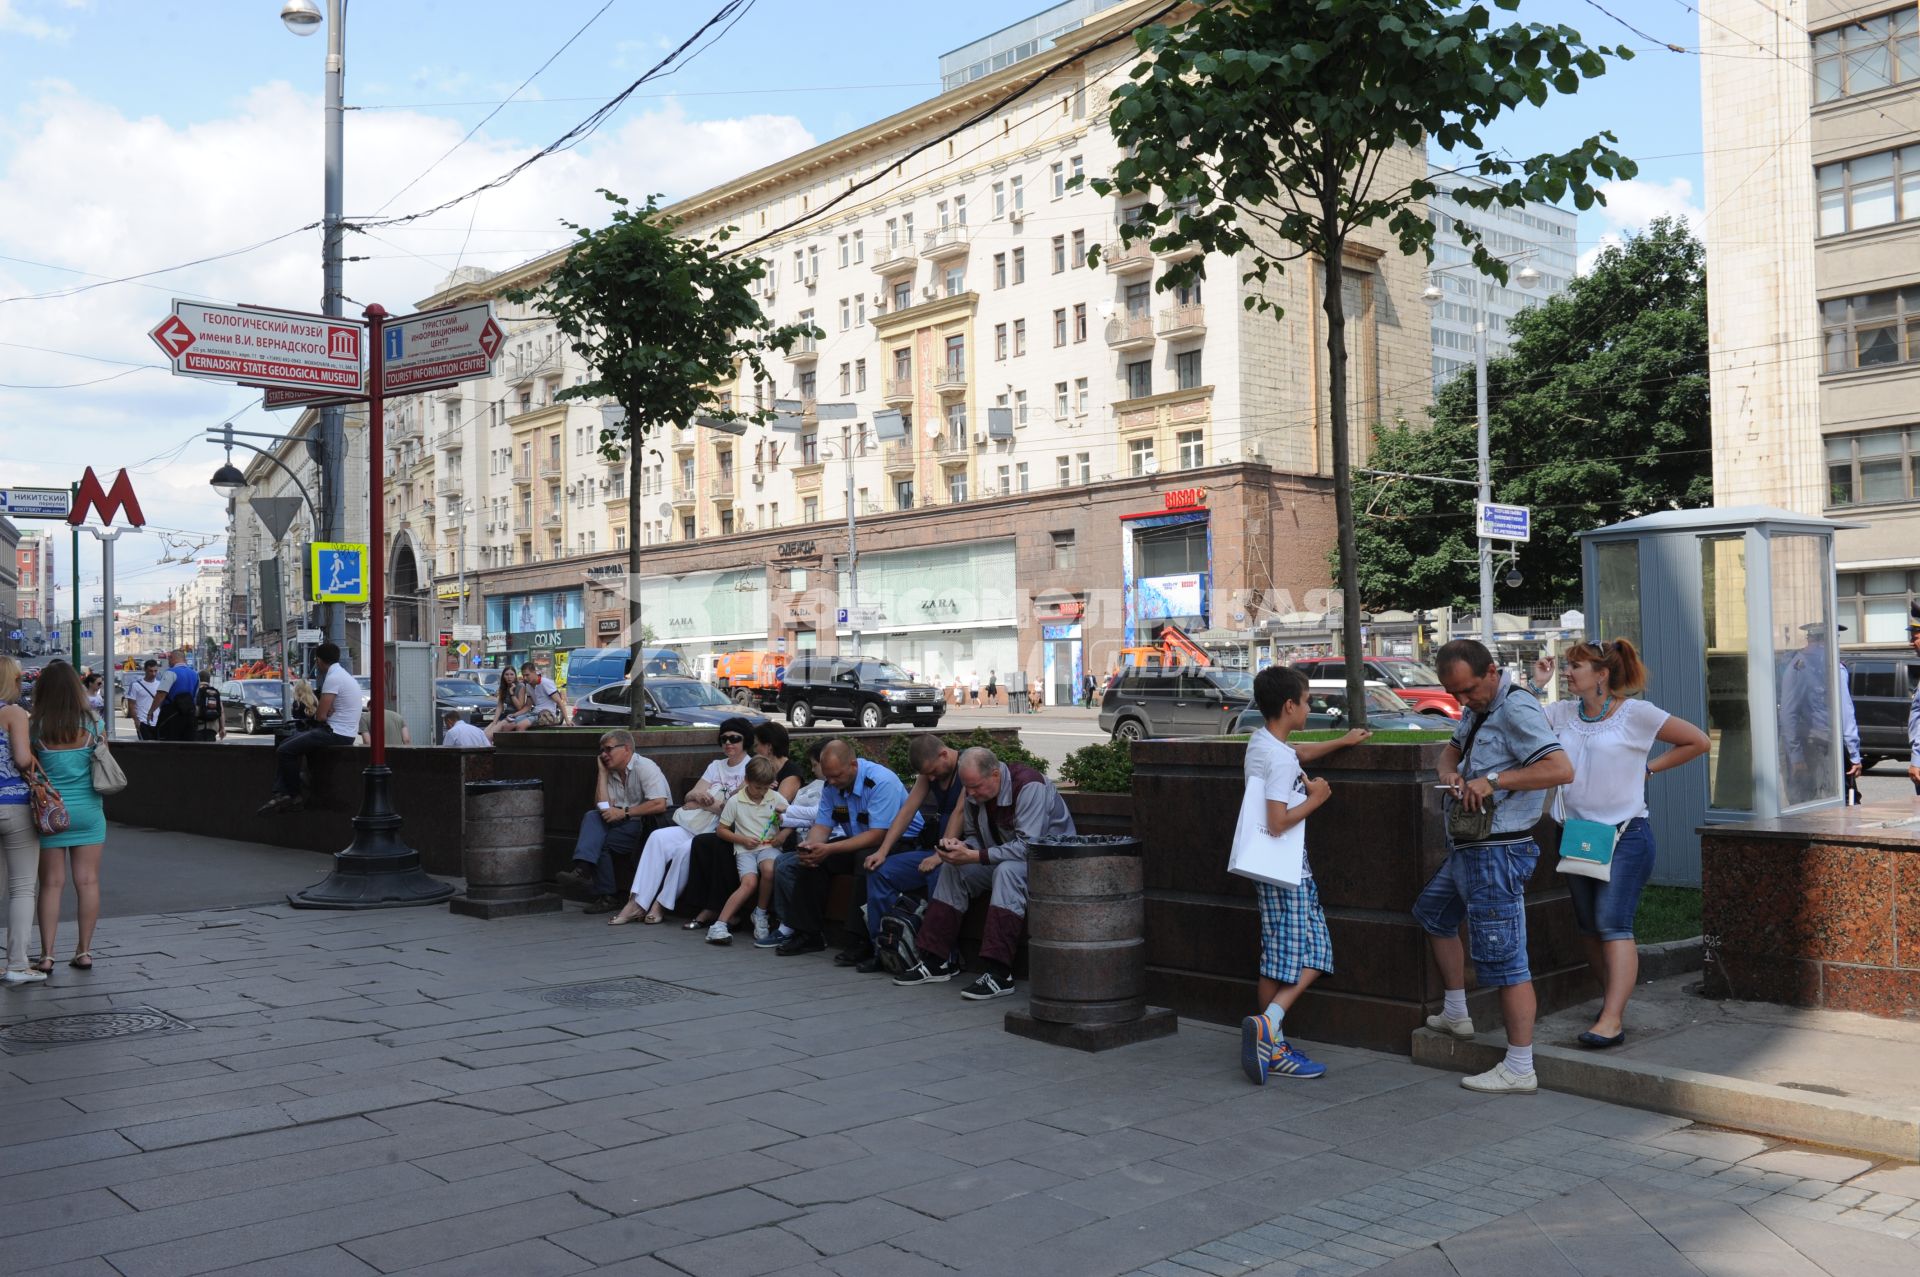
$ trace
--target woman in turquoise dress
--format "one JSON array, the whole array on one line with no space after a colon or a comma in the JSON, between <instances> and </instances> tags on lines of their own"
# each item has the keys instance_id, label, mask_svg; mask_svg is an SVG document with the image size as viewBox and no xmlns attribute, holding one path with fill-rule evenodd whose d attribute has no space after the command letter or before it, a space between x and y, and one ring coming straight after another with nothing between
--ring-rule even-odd
<instances>
[{"instance_id":1,"label":"woman in turquoise dress","mask_svg":"<svg viewBox=\"0 0 1920 1277\"><path fill-rule=\"evenodd\" d=\"M46 667L36 685L31 716L33 746L40 765L64 802L70 821L67 831L40 837L38 920L42 950L34 969L49 973L53 968L62 890L70 870L78 902L78 945L69 966L82 970L92 969L91 945L99 913L99 873L105 839L105 820L101 799L92 786L93 746L104 737L103 725L90 709L80 676L69 663L55 661Z\"/></svg>"}]
</instances>

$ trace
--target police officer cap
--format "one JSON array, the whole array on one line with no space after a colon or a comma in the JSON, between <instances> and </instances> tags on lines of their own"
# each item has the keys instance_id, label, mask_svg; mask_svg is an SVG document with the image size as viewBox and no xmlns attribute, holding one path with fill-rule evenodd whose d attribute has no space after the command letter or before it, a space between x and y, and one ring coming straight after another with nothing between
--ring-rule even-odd
<instances>
[{"instance_id":1,"label":"police officer cap","mask_svg":"<svg viewBox=\"0 0 1920 1277\"><path fill-rule=\"evenodd\" d=\"M1825 622L1810 622L1803 624L1800 628L1803 633L1810 635L1823 634L1829 628ZM1839 624L1832 627L1835 631L1843 633L1848 631L1848 627L1843 624Z\"/></svg>"}]
</instances>

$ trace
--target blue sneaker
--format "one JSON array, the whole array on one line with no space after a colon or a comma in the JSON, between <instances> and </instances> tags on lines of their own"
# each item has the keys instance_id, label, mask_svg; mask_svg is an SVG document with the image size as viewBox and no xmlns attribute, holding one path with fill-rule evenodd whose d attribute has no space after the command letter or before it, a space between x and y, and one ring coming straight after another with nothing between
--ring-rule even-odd
<instances>
[{"instance_id":1,"label":"blue sneaker","mask_svg":"<svg viewBox=\"0 0 1920 1277\"><path fill-rule=\"evenodd\" d=\"M776 948L786 940L792 933L790 928L782 926L769 932L757 935L753 943L755 948L762 949Z\"/></svg>"},{"instance_id":2,"label":"blue sneaker","mask_svg":"<svg viewBox=\"0 0 1920 1277\"><path fill-rule=\"evenodd\" d=\"M1271 1027L1264 1014L1245 1017L1242 1024L1241 1061L1244 1074L1256 1085L1264 1085L1269 1066L1269 1058L1273 1048Z\"/></svg>"},{"instance_id":3,"label":"blue sneaker","mask_svg":"<svg viewBox=\"0 0 1920 1277\"><path fill-rule=\"evenodd\" d=\"M1326 1066L1307 1057L1289 1043L1283 1042L1276 1045L1267 1063L1268 1075L1282 1075L1302 1080L1317 1079L1325 1074Z\"/></svg>"}]
</instances>

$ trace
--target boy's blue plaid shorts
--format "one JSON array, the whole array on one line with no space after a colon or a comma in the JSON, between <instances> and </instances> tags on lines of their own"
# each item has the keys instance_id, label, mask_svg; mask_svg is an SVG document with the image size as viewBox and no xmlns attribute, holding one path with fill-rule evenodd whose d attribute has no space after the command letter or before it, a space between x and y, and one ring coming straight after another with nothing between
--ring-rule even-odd
<instances>
[{"instance_id":1,"label":"boy's blue plaid shorts","mask_svg":"<svg viewBox=\"0 0 1920 1277\"><path fill-rule=\"evenodd\" d=\"M1330 975L1334 970L1331 940L1314 880L1309 877L1296 887L1281 887L1262 882L1256 883L1261 925L1261 976L1287 985L1299 982L1304 967Z\"/></svg>"}]
</instances>

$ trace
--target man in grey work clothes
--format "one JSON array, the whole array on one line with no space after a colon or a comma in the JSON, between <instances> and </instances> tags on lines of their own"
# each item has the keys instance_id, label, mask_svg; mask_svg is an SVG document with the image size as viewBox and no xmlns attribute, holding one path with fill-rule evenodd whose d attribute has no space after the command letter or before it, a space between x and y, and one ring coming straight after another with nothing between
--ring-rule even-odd
<instances>
[{"instance_id":1,"label":"man in grey work clothes","mask_svg":"<svg viewBox=\"0 0 1920 1277\"><path fill-rule=\"evenodd\" d=\"M1531 1049L1536 1006L1527 956L1525 892L1540 855L1530 832L1542 815L1546 791L1573 780L1573 768L1538 700L1498 668L1491 653L1479 641L1457 640L1443 645L1433 662L1443 685L1464 707L1463 719L1438 763L1439 780L1451 789L1447 801L1472 813L1493 804L1490 832L1470 841L1458 840L1449 829L1449 857L1418 897L1411 912L1428 935L1446 997L1442 1014L1427 1017L1427 1027L1465 1040L1475 1033L1465 1002L1465 953L1457 931L1465 919L1479 985L1498 988L1509 1043L1505 1058L1490 1071L1462 1079L1463 1087L1485 1093L1528 1093L1538 1090Z\"/></svg>"}]
</instances>

